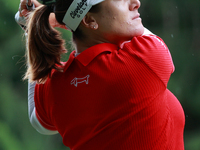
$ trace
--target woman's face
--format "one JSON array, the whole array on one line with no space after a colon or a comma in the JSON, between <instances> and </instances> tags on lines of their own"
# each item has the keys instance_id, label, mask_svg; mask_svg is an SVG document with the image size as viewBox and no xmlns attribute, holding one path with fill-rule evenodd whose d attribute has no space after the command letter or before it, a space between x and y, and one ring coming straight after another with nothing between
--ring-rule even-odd
<instances>
[{"instance_id":1,"label":"woman's face","mask_svg":"<svg viewBox=\"0 0 200 150\"><path fill-rule=\"evenodd\" d=\"M105 40L112 43L119 44L123 42L131 39L135 36L138 36L143 34L144 30L144 28L141 21L140 15L138 12L138 10L140 6L140 1L138 0L105 0L104 2L100 3L100 8L101 8L100 12L96 14L95 18L97 22L98 26L98 30L97 31L99 36Z\"/></svg>"}]
</instances>

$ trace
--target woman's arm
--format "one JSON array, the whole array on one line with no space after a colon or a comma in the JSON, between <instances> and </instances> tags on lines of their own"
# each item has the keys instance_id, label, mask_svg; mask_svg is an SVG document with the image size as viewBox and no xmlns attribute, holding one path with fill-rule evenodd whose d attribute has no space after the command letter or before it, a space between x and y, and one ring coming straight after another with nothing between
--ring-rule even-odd
<instances>
[{"instance_id":1,"label":"woman's arm","mask_svg":"<svg viewBox=\"0 0 200 150\"><path fill-rule=\"evenodd\" d=\"M19 11L15 14L15 21L20 25L23 30L27 29L26 28L26 19L28 15L29 12L33 10L37 7L41 5L40 3L35 0L21 0L20 3L19 7Z\"/></svg>"},{"instance_id":2,"label":"woman's arm","mask_svg":"<svg viewBox=\"0 0 200 150\"><path fill-rule=\"evenodd\" d=\"M35 88L36 83L34 82L35 83L30 83L29 81L28 86L28 111L29 119L32 125L38 132L42 134L49 135L57 134L58 132L59 131L55 131L49 130L43 127L38 120L36 116L35 109L35 104L34 100Z\"/></svg>"},{"instance_id":3,"label":"woman's arm","mask_svg":"<svg viewBox=\"0 0 200 150\"><path fill-rule=\"evenodd\" d=\"M50 135L58 133L59 132L55 131L49 130L43 127L38 120L36 116L35 109L35 104L34 100L35 88L36 83L30 83L29 81L28 86L28 114L30 122L35 129L40 133L43 134ZM16 22L25 30L26 26L26 18L28 14L28 12L32 10L36 7L40 6L41 4L35 0L29 1L33 3L32 7L31 8L26 6L27 2L27 0L21 0L20 5L19 11L16 13L15 18ZM31 5L29 4L28 4L29 6Z\"/></svg>"},{"instance_id":4,"label":"woman's arm","mask_svg":"<svg viewBox=\"0 0 200 150\"><path fill-rule=\"evenodd\" d=\"M19 8L19 10L15 15L15 19L16 21L22 28L23 29L25 30L26 28L26 18L28 17L28 13L38 7L42 5L42 3L41 5L38 1L34 0L28 0L29 1L30 1L28 5L27 4L27 0L25 0L21 0ZM65 29L67 29L65 25L62 25L58 23L55 17L55 14L53 13L51 13L49 19L50 25L53 27L57 27ZM30 7L26 7L29 6L32 6ZM30 3L31 3L33 4L31 5Z\"/></svg>"}]
</instances>

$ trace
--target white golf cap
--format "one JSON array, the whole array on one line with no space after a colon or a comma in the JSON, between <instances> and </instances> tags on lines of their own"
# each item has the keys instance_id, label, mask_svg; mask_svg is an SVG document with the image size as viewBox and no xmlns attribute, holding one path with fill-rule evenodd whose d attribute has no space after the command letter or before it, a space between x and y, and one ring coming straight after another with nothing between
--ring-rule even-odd
<instances>
[{"instance_id":1,"label":"white golf cap","mask_svg":"<svg viewBox=\"0 0 200 150\"><path fill-rule=\"evenodd\" d=\"M68 9L68 10L65 15L63 21L66 25L67 28L71 30L75 31L84 17L91 8L92 6L97 4L105 0L74 0Z\"/></svg>"}]
</instances>

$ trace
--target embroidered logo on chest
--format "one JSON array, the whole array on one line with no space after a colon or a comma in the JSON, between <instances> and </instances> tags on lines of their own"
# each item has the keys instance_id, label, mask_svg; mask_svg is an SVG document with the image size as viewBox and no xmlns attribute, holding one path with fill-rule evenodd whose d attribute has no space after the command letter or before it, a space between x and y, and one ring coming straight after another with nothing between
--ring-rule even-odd
<instances>
[{"instance_id":1,"label":"embroidered logo on chest","mask_svg":"<svg viewBox=\"0 0 200 150\"><path fill-rule=\"evenodd\" d=\"M79 85L77 84L84 83L88 84L89 83L89 79L90 75L88 75L82 78L78 78L76 77L71 81L71 85L74 85L76 87Z\"/></svg>"}]
</instances>

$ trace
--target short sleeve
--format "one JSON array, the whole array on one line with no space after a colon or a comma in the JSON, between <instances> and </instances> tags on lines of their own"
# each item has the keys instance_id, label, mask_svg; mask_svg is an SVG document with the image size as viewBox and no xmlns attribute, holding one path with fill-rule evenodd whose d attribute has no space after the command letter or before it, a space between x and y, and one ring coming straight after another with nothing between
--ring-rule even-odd
<instances>
[{"instance_id":1,"label":"short sleeve","mask_svg":"<svg viewBox=\"0 0 200 150\"><path fill-rule=\"evenodd\" d=\"M56 130L56 129L52 122L51 117L51 113L50 109L51 107L50 105L46 99L45 95L46 91L45 87L46 85L45 86L46 82L45 84L36 84L35 89L35 96L34 94L35 106L36 116L41 125L45 128L49 130Z\"/></svg>"},{"instance_id":2,"label":"short sleeve","mask_svg":"<svg viewBox=\"0 0 200 150\"><path fill-rule=\"evenodd\" d=\"M171 55L168 48L164 42L161 38L155 35L142 35L144 36L134 37L131 42L131 43L127 45L129 49L131 49L134 54L146 64L147 64L150 69L154 72L165 85L166 87L172 72L174 71L174 66Z\"/></svg>"}]
</instances>

